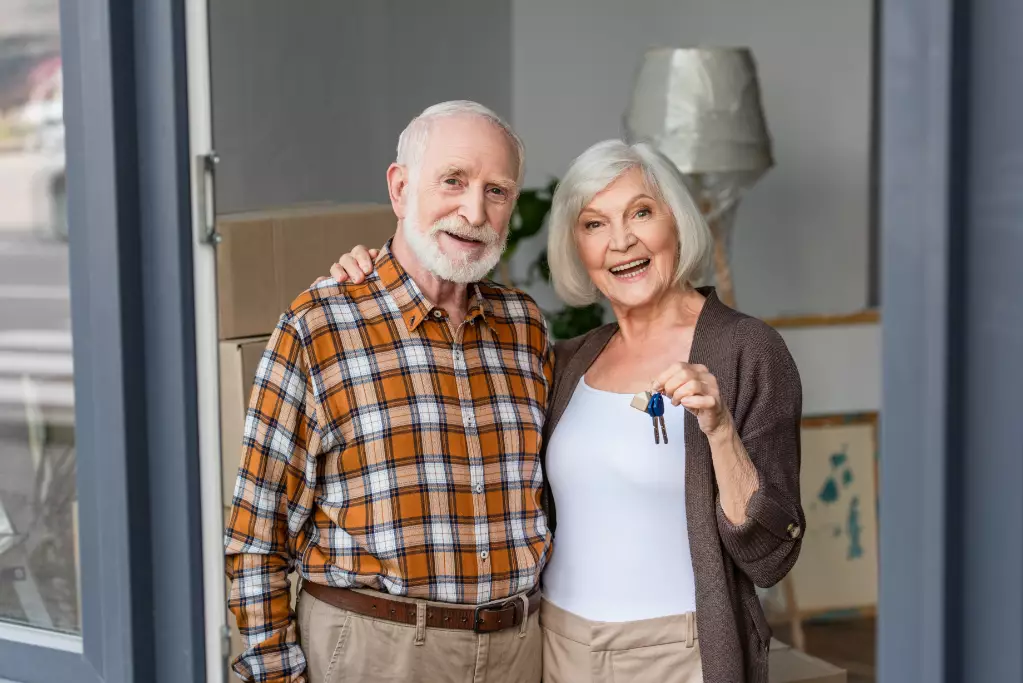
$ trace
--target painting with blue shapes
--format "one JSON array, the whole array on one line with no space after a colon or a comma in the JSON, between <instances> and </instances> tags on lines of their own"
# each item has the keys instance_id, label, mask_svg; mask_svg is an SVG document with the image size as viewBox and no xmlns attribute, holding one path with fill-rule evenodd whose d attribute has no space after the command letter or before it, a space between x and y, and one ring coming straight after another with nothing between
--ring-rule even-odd
<instances>
[{"instance_id":1,"label":"painting with blue shapes","mask_svg":"<svg viewBox=\"0 0 1023 683\"><path fill-rule=\"evenodd\" d=\"M801 495L806 516L806 531L799 559L792 573L800 611L814 613L871 607L877 604L877 498L875 474L876 440L876 415L813 417L804 419L802 429Z\"/></svg>"}]
</instances>

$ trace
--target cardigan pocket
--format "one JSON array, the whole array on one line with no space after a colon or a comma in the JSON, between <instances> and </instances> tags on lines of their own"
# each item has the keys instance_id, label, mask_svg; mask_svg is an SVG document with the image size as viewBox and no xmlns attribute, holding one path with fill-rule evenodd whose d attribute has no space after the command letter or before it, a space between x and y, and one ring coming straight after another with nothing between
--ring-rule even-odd
<instances>
[{"instance_id":1,"label":"cardigan pocket","mask_svg":"<svg viewBox=\"0 0 1023 683\"><path fill-rule=\"evenodd\" d=\"M768 649L772 638L772 629L768 623L758 596L754 594L743 599L744 606L759 638L761 645L764 649Z\"/></svg>"}]
</instances>

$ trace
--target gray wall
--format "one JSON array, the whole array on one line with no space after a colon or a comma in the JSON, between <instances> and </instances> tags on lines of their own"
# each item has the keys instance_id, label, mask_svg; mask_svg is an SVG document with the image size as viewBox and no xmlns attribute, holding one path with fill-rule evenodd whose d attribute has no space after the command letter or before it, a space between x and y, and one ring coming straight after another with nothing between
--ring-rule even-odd
<instances>
[{"instance_id":1,"label":"gray wall","mask_svg":"<svg viewBox=\"0 0 1023 683\"><path fill-rule=\"evenodd\" d=\"M386 201L385 169L393 159L398 135L411 118L428 105L448 99L474 99L509 117L511 108L511 0L495 0L482 3L447 0L430 2L306 0L300 4L268 0L218 0L210 3L211 54L213 78L214 143L222 159L217 178L218 213L226 213L313 201Z\"/></svg>"},{"instance_id":2,"label":"gray wall","mask_svg":"<svg viewBox=\"0 0 1023 683\"><path fill-rule=\"evenodd\" d=\"M538 185L563 172L572 159L592 143L621 135L621 116L629 100L633 75L648 46L749 45L758 59L765 110L775 143L776 167L753 188L739 209L734 248L734 269L739 306L750 313L767 316L791 313L832 313L858 310L866 305L868 274L871 24L871 0L565 0L513 0L513 121L525 141L529 157L527 184Z\"/></svg>"},{"instance_id":3,"label":"gray wall","mask_svg":"<svg viewBox=\"0 0 1023 683\"><path fill-rule=\"evenodd\" d=\"M210 4L215 144L223 160L218 172L218 210L223 213L318 200L386 200L383 171L393 158L398 133L412 116L430 103L453 98L477 99L510 118L527 145L527 185L538 185L563 172L573 157L595 141L621 135L620 119L631 92L631 79L645 49L652 45L737 44L752 46L759 61L766 112L774 139L777 164L749 193L740 209L734 248L735 277L740 308L757 315L847 312L865 307L868 292L871 0L636 0L628 4L617 0L506 0L484 3L443 0L434 3L309 0L299 7L276 0L219 0ZM524 246L515 261L518 276L543 244L543 236ZM557 306L553 293L537 287L531 291L544 306Z\"/></svg>"}]
</instances>

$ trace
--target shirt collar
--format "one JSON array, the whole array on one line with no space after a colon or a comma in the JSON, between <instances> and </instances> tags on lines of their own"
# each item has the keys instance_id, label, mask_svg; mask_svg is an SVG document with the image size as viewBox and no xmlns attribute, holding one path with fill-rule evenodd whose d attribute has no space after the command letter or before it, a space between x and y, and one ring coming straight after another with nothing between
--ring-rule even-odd
<instances>
[{"instance_id":1,"label":"shirt collar","mask_svg":"<svg viewBox=\"0 0 1023 683\"><path fill-rule=\"evenodd\" d=\"M413 332L428 318L432 316L437 308L422 292L419 287L394 256L391 250L391 240L387 240L375 265L381 282L397 303L403 319L408 329ZM473 283L470 288L466 321L471 322L481 318L493 329L493 306L478 283Z\"/></svg>"},{"instance_id":2,"label":"shirt collar","mask_svg":"<svg viewBox=\"0 0 1023 683\"><path fill-rule=\"evenodd\" d=\"M480 283L474 283L471 287L468 307L467 320L473 322L481 318L492 331L496 333L494 326L494 315L492 303L486 296L484 292L485 287L481 287Z\"/></svg>"}]
</instances>

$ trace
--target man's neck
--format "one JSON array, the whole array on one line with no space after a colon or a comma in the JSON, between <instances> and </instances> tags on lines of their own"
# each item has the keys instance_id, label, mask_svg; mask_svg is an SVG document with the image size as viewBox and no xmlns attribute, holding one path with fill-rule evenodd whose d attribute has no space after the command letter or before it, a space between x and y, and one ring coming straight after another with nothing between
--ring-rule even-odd
<instances>
[{"instance_id":1,"label":"man's neck","mask_svg":"<svg viewBox=\"0 0 1023 683\"><path fill-rule=\"evenodd\" d=\"M391 242L391 251L393 256L416 284L427 299L447 313L452 323L460 324L467 314L468 304L468 289L466 285L440 279L422 264L403 237L400 228Z\"/></svg>"}]
</instances>

